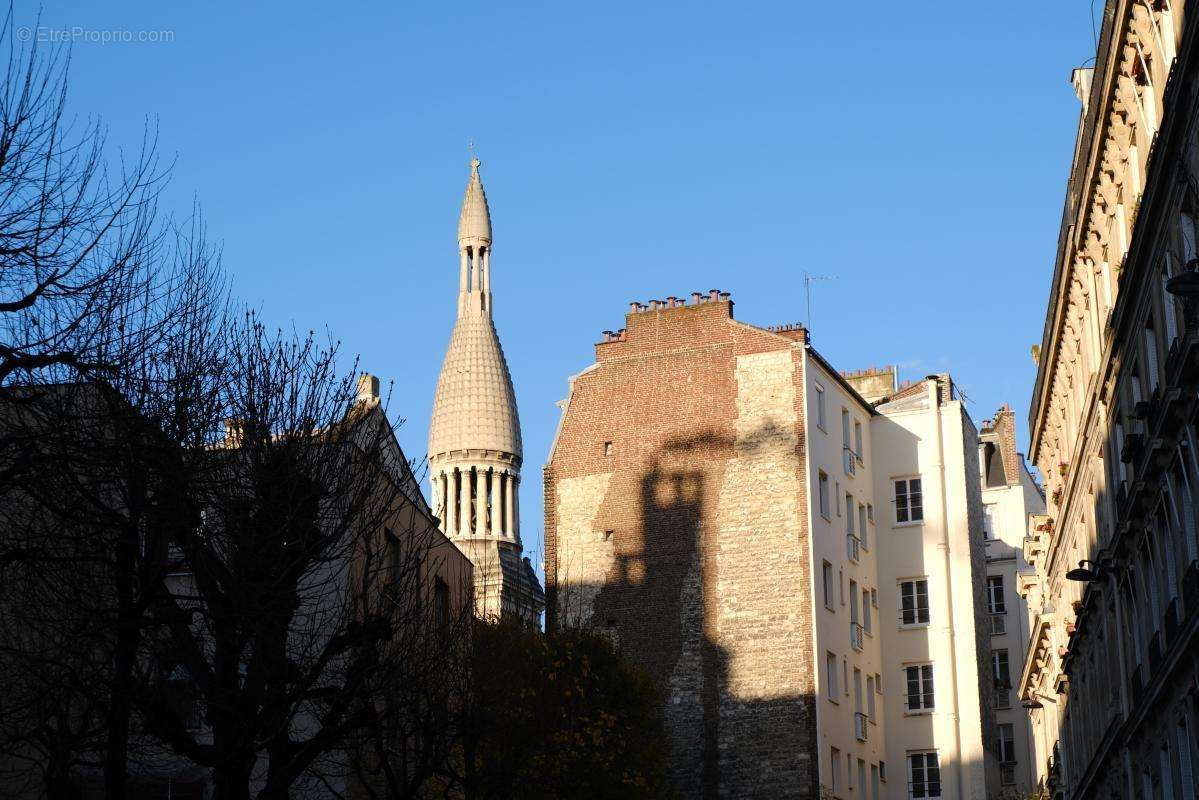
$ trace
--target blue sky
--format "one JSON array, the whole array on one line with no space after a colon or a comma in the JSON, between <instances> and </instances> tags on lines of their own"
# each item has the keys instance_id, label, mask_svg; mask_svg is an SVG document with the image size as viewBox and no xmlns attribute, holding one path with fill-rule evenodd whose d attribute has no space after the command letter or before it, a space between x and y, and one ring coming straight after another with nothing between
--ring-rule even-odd
<instances>
[{"instance_id":1,"label":"blue sky","mask_svg":"<svg viewBox=\"0 0 1199 800\"><path fill-rule=\"evenodd\" d=\"M184 216L198 200L240 297L272 320L306 329L327 326L369 370L395 383L391 407L409 456L423 454L433 390L453 320L457 276L456 219L468 173L467 139L475 139L493 214L495 317L515 380L524 431L523 528L528 551L541 552L540 476L569 376L590 364L601 330L621 328L628 302L718 288L732 293L738 319L762 325L804 320L803 271L837 276L813 287L813 344L841 370L898 362L902 378L949 370L966 391L976 423L1009 401L1023 429L1034 372L1028 348L1039 341L1079 107L1068 81L1070 70L1094 54L1089 0L1018 3L815 2L696 4L605 3L574 9L558 3L79 3L45 0L40 23L50 28L170 32L169 43L75 41L70 95L74 113L102 117L113 145L135 146L147 121L158 128L162 153L176 162L163 207ZM36 4L17 3L18 24L35 25Z\"/></svg>"}]
</instances>

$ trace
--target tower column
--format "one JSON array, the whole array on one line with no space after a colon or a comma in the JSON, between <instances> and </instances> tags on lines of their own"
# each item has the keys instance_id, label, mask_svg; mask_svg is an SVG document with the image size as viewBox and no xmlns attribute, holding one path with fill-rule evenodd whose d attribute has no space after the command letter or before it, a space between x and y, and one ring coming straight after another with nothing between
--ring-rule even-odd
<instances>
[{"instance_id":1,"label":"tower column","mask_svg":"<svg viewBox=\"0 0 1199 800\"><path fill-rule=\"evenodd\" d=\"M485 504L487 510L486 523L486 534L490 536L497 533L498 526L496 522L496 512L498 508L497 478L495 469L488 468L487 473Z\"/></svg>"},{"instance_id":2,"label":"tower column","mask_svg":"<svg viewBox=\"0 0 1199 800\"><path fill-rule=\"evenodd\" d=\"M519 475L513 472L511 484L513 484L511 489L513 526L509 534L515 542L519 543Z\"/></svg>"},{"instance_id":3,"label":"tower column","mask_svg":"<svg viewBox=\"0 0 1199 800\"><path fill-rule=\"evenodd\" d=\"M447 536L455 536L457 531L457 502L458 498L457 479L457 470L452 468L444 475L446 486L446 517L443 523L443 530Z\"/></svg>"},{"instance_id":4,"label":"tower column","mask_svg":"<svg viewBox=\"0 0 1199 800\"><path fill-rule=\"evenodd\" d=\"M514 500L515 496L514 485L514 474L511 472L505 472L505 525L504 532L509 538L513 538L515 533L514 512Z\"/></svg>"}]
</instances>

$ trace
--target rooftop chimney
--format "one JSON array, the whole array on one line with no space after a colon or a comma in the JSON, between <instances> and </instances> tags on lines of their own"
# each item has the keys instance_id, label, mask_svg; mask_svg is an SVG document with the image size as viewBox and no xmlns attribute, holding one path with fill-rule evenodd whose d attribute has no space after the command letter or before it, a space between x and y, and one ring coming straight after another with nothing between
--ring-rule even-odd
<instances>
[{"instance_id":1,"label":"rooftop chimney","mask_svg":"<svg viewBox=\"0 0 1199 800\"><path fill-rule=\"evenodd\" d=\"M364 373L359 379L357 385L357 400L359 403L378 402L380 395L380 386L379 379L369 373Z\"/></svg>"}]
</instances>

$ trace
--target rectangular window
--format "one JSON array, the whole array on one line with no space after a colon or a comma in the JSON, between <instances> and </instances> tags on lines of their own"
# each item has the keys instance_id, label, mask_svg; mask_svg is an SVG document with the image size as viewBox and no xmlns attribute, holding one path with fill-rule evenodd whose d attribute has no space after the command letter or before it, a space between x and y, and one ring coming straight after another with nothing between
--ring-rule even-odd
<instances>
[{"instance_id":1,"label":"rectangular window","mask_svg":"<svg viewBox=\"0 0 1199 800\"><path fill-rule=\"evenodd\" d=\"M827 698L833 702L837 702L838 698L837 683L837 660L834 653L828 652L826 655L826 680Z\"/></svg>"},{"instance_id":2,"label":"rectangular window","mask_svg":"<svg viewBox=\"0 0 1199 800\"><path fill-rule=\"evenodd\" d=\"M866 763L863 759L858 759L857 764L858 782L858 786L864 796L867 788L866 779Z\"/></svg>"},{"instance_id":3,"label":"rectangular window","mask_svg":"<svg viewBox=\"0 0 1199 800\"><path fill-rule=\"evenodd\" d=\"M867 690L867 711L868 719L873 722L876 718L875 679L873 675L868 675L866 680Z\"/></svg>"},{"instance_id":4,"label":"rectangular window","mask_svg":"<svg viewBox=\"0 0 1199 800\"><path fill-rule=\"evenodd\" d=\"M1006 649L992 650L992 669L994 685L997 691L1007 691L1011 685L1009 669L1009 661L1008 652Z\"/></svg>"},{"instance_id":5,"label":"rectangular window","mask_svg":"<svg viewBox=\"0 0 1199 800\"><path fill-rule=\"evenodd\" d=\"M852 493L845 493L847 533L852 536L855 535L855 522L854 501Z\"/></svg>"},{"instance_id":6,"label":"rectangular window","mask_svg":"<svg viewBox=\"0 0 1199 800\"><path fill-rule=\"evenodd\" d=\"M858 516L858 534L863 548L869 549L869 545L867 527L867 517L866 504L858 504L857 508Z\"/></svg>"},{"instance_id":7,"label":"rectangular window","mask_svg":"<svg viewBox=\"0 0 1199 800\"><path fill-rule=\"evenodd\" d=\"M850 436L849 413L847 409L842 408L841 412L843 439L843 448L847 449L851 447Z\"/></svg>"},{"instance_id":8,"label":"rectangular window","mask_svg":"<svg viewBox=\"0 0 1199 800\"><path fill-rule=\"evenodd\" d=\"M993 695L994 708L1005 709L1010 707L1011 700L1008 650L1005 649L992 651L992 673L994 690Z\"/></svg>"},{"instance_id":9,"label":"rectangular window","mask_svg":"<svg viewBox=\"0 0 1199 800\"><path fill-rule=\"evenodd\" d=\"M859 605L857 593L857 589L858 585L856 581L851 579L849 583L850 599L851 622L855 623L859 623Z\"/></svg>"},{"instance_id":10,"label":"rectangular window","mask_svg":"<svg viewBox=\"0 0 1199 800\"><path fill-rule=\"evenodd\" d=\"M1009 723L997 725L996 752L1001 763L1013 763L1017 761L1016 756L1013 724Z\"/></svg>"},{"instance_id":11,"label":"rectangular window","mask_svg":"<svg viewBox=\"0 0 1199 800\"><path fill-rule=\"evenodd\" d=\"M871 773L871 800L880 800L880 778L878 765L871 765L870 769Z\"/></svg>"},{"instance_id":12,"label":"rectangular window","mask_svg":"<svg viewBox=\"0 0 1199 800\"><path fill-rule=\"evenodd\" d=\"M989 613L993 615L999 615L1006 614L1006 607L1003 580L1003 576L988 576L987 581L987 592Z\"/></svg>"},{"instance_id":13,"label":"rectangular window","mask_svg":"<svg viewBox=\"0 0 1199 800\"><path fill-rule=\"evenodd\" d=\"M862 427L861 423L855 421L854 426L854 437L855 453L860 461L864 458L862 431Z\"/></svg>"},{"instance_id":14,"label":"rectangular window","mask_svg":"<svg viewBox=\"0 0 1199 800\"><path fill-rule=\"evenodd\" d=\"M819 384L815 384L816 421L819 428L827 432L826 414L825 397L825 389Z\"/></svg>"},{"instance_id":15,"label":"rectangular window","mask_svg":"<svg viewBox=\"0 0 1199 800\"><path fill-rule=\"evenodd\" d=\"M862 620L864 631L868 634L872 634L872 610L870 600L870 590L864 589L862 593L863 616Z\"/></svg>"},{"instance_id":16,"label":"rectangular window","mask_svg":"<svg viewBox=\"0 0 1199 800\"><path fill-rule=\"evenodd\" d=\"M869 522L873 524L875 522L873 508L872 504L868 503L866 507L867 509L867 517Z\"/></svg>"},{"instance_id":17,"label":"rectangular window","mask_svg":"<svg viewBox=\"0 0 1199 800\"><path fill-rule=\"evenodd\" d=\"M915 800L938 800L941 796L941 786L938 756L935 750L931 752L908 753L909 787L909 797Z\"/></svg>"},{"instance_id":18,"label":"rectangular window","mask_svg":"<svg viewBox=\"0 0 1199 800\"><path fill-rule=\"evenodd\" d=\"M830 750L831 773L830 776L830 788L833 793L839 792L841 787L841 751L837 748L833 746Z\"/></svg>"},{"instance_id":19,"label":"rectangular window","mask_svg":"<svg viewBox=\"0 0 1199 800\"><path fill-rule=\"evenodd\" d=\"M906 684L906 709L910 712L916 712L929 711L935 709L935 702L933 672L932 664L905 666Z\"/></svg>"},{"instance_id":20,"label":"rectangular window","mask_svg":"<svg viewBox=\"0 0 1199 800\"><path fill-rule=\"evenodd\" d=\"M824 602L827 609L834 610L834 592L833 583L832 566L828 561L824 561L822 567Z\"/></svg>"},{"instance_id":21,"label":"rectangular window","mask_svg":"<svg viewBox=\"0 0 1199 800\"><path fill-rule=\"evenodd\" d=\"M829 496L829 480L826 472L819 471L819 489L818 493L820 514L827 519L830 519Z\"/></svg>"},{"instance_id":22,"label":"rectangular window","mask_svg":"<svg viewBox=\"0 0 1199 800\"><path fill-rule=\"evenodd\" d=\"M928 624L930 620L928 589L928 582L924 579L904 581L900 582L901 614L900 620L902 625L919 625Z\"/></svg>"},{"instance_id":23,"label":"rectangular window","mask_svg":"<svg viewBox=\"0 0 1199 800\"><path fill-rule=\"evenodd\" d=\"M988 504L984 506L983 529L983 536L985 540L997 539L998 533L996 525L997 520L995 504Z\"/></svg>"},{"instance_id":24,"label":"rectangular window","mask_svg":"<svg viewBox=\"0 0 1199 800\"><path fill-rule=\"evenodd\" d=\"M894 480L896 523L901 524L919 522L923 520L922 494L921 478L909 478Z\"/></svg>"}]
</instances>

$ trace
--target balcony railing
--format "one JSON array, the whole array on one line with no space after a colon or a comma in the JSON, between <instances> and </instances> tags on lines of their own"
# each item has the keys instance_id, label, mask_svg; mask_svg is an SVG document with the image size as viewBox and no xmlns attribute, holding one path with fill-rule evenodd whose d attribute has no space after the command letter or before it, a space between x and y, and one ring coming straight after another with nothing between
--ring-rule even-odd
<instances>
[{"instance_id":1,"label":"balcony railing","mask_svg":"<svg viewBox=\"0 0 1199 800\"><path fill-rule=\"evenodd\" d=\"M855 712L854 719L855 735L858 741L865 742L868 737L868 720L866 714L859 712Z\"/></svg>"},{"instance_id":2,"label":"balcony railing","mask_svg":"<svg viewBox=\"0 0 1199 800\"><path fill-rule=\"evenodd\" d=\"M847 556L850 561L856 563L860 561L861 539L857 536L853 534L847 534Z\"/></svg>"},{"instance_id":3,"label":"balcony railing","mask_svg":"<svg viewBox=\"0 0 1199 800\"><path fill-rule=\"evenodd\" d=\"M990 632L991 636L1005 635L1006 631L1006 614L991 614L990 619Z\"/></svg>"},{"instance_id":4,"label":"balcony railing","mask_svg":"<svg viewBox=\"0 0 1199 800\"><path fill-rule=\"evenodd\" d=\"M861 651L863 647L863 626L857 622L851 622L850 628L851 630L851 644L854 650Z\"/></svg>"},{"instance_id":5,"label":"balcony railing","mask_svg":"<svg viewBox=\"0 0 1199 800\"><path fill-rule=\"evenodd\" d=\"M1007 709L1011 707L1011 695L1010 686L998 684L994 686L993 701L994 699L994 708L999 709Z\"/></svg>"},{"instance_id":6,"label":"balcony railing","mask_svg":"<svg viewBox=\"0 0 1199 800\"><path fill-rule=\"evenodd\" d=\"M1002 785L1007 786L1016 784L1016 762L1012 762L1002 762L1000 765L1000 780Z\"/></svg>"},{"instance_id":7,"label":"balcony railing","mask_svg":"<svg viewBox=\"0 0 1199 800\"><path fill-rule=\"evenodd\" d=\"M853 450L847 446L843 446L843 457L845 473L850 476L856 475L856 467L857 457Z\"/></svg>"}]
</instances>

